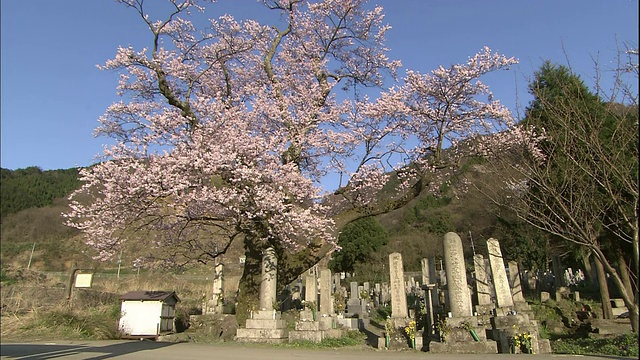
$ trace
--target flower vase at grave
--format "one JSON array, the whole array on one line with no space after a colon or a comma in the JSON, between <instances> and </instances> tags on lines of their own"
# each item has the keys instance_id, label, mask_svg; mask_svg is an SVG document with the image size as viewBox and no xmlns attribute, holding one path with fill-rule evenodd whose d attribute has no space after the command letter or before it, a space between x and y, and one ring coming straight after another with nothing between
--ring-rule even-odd
<instances>
[{"instance_id":1,"label":"flower vase at grave","mask_svg":"<svg viewBox=\"0 0 640 360\"><path fill-rule=\"evenodd\" d=\"M532 349L531 349L525 345L522 345L520 348L520 352L523 354L532 354Z\"/></svg>"},{"instance_id":2,"label":"flower vase at grave","mask_svg":"<svg viewBox=\"0 0 640 360\"><path fill-rule=\"evenodd\" d=\"M411 339L411 348L415 350L416 349L415 338Z\"/></svg>"}]
</instances>

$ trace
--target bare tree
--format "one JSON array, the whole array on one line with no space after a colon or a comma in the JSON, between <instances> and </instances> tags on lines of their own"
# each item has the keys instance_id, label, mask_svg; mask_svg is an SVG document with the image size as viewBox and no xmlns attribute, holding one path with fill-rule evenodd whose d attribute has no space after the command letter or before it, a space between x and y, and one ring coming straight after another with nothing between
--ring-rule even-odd
<instances>
[{"instance_id":1,"label":"bare tree","mask_svg":"<svg viewBox=\"0 0 640 360\"><path fill-rule=\"evenodd\" d=\"M594 95L580 79L566 67L545 63L530 85L530 90L534 97L522 125L522 134L530 139L530 145L504 153L495 165L508 174L503 187L482 189L495 202L512 210L522 220L558 238L583 247L593 254L597 262L608 275L629 310L633 331L638 332L638 118L637 95L625 77L630 73L637 83L637 62L632 52L625 52L629 57L628 65L614 69L614 89L605 97L600 91ZM603 294L603 301L608 301L608 294ZM605 275L601 274L601 281L606 281ZM633 266L627 266L629 260Z\"/></svg>"}]
</instances>

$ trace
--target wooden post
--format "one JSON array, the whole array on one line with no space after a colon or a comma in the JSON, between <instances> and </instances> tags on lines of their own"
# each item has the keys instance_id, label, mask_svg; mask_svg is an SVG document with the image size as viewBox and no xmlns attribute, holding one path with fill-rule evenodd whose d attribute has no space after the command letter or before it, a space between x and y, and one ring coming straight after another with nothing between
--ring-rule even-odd
<instances>
[{"instance_id":1,"label":"wooden post","mask_svg":"<svg viewBox=\"0 0 640 360\"><path fill-rule=\"evenodd\" d=\"M75 277L76 273L79 269L77 265L77 263L73 263L72 267L71 267L67 285L67 301L71 303L72 297L72 291L74 284Z\"/></svg>"}]
</instances>

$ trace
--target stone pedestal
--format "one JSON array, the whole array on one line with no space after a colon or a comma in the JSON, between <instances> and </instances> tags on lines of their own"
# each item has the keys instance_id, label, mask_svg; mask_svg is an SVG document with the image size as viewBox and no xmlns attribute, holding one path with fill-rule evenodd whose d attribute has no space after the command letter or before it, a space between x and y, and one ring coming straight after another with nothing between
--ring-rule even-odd
<instances>
[{"instance_id":1,"label":"stone pedestal","mask_svg":"<svg viewBox=\"0 0 640 360\"><path fill-rule=\"evenodd\" d=\"M490 340L480 342L431 342L429 345L429 353L452 354L494 354L498 353L496 341Z\"/></svg>"},{"instance_id":2,"label":"stone pedestal","mask_svg":"<svg viewBox=\"0 0 640 360\"><path fill-rule=\"evenodd\" d=\"M341 330L335 328L335 320L331 317L321 317L316 321L310 321L304 320L296 321L295 330L289 331L289 342L300 341L305 341L320 342L326 338L339 338L341 335Z\"/></svg>"},{"instance_id":3,"label":"stone pedestal","mask_svg":"<svg viewBox=\"0 0 640 360\"><path fill-rule=\"evenodd\" d=\"M348 329L355 330L362 330L366 327L367 327L370 322L370 320L369 319L357 318L351 318L339 317L339 316L335 318L335 320L336 324Z\"/></svg>"},{"instance_id":4,"label":"stone pedestal","mask_svg":"<svg viewBox=\"0 0 640 360\"><path fill-rule=\"evenodd\" d=\"M493 354L498 353L498 346L496 341L487 338L485 328L479 324L477 317L473 316L467 317L455 317L447 319L447 324L451 329L444 342L439 342L433 341L429 343L429 352L436 353L465 354ZM475 339L471 331L472 329L476 337ZM468 329L462 325L467 324Z\"/></svg>"},{"instance_id":5,"label":"stone pedestal","mask_svg":"<svg viewBox=\"0 0 640 360\"><path fill-rule=\"evenodd\" d=\"M531 337L531 350L536 354L546 353L547 349L546 343L547 341L539 339L538 326L537 321L530 319L527 314L518 313L514 315L499 315L492 318L493 329L491 333L493 338L498 342L499 353L520 353L521 349L514 349L511 345L511 339L518 334L528 333ZM543 346L539 346L542 341Z\"/></svg>"},{"instance_id":6,"label":"stone pedestal","mask_svg":"<svg viewBox=\"0 0 640 360\"><path fill-rule=\"evenodd\" d=\"M280 313L274 310L261 310L252 313L252 317L246 321L246 328L242 329L237 329L236 341L241 342L281 343L285 343L289 341L288 331L285 320L281 319Z\"/></svg>"}]
</instances>

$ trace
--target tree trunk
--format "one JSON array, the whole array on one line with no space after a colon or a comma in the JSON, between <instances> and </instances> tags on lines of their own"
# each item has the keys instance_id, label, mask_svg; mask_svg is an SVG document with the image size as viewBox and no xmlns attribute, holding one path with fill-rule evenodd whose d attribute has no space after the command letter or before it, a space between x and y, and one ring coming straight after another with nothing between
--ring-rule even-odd
<instances>
[{"instance_id":1,"label":"tree trunk","mask_svg":"<svg viewBox=\"0 0 640 360\"><path fill-rule=\"evenodd\" d=\"M632 306L628 306L630 319L633 332L638 333L639 329L639 319L640 321L638 303L634 303L630 305Z\"/></svg>"},{"instance_id":2,"label":"tree trunk","mask_svg":"<svg viewBox=\"0 0 640 360\"><path fill-rule=\"evenodd\" d=\"M597 256L595 259L595 264L599 286L600 292L604 319L612 319L613 317L612 309L609 295L609 291L607 281L606 274L602 263Z\"/></svg>"},{"instance_id":3,"label":"tree trunk","mask_svg":"<svg viewBox=\"0 0 640 360\"><path fill-rule=\"evenodd\" d=\"M582 262L585 269L586 276L589 283L594 286L598 284L597 277L595 273L594 274L594 269L592 265L591 256L591 252L583 251L583 255L581 257Z\"/></svg>"},{"instance_id":4,"label":"tree trunk","mask_svg":"<svg viewBox=\"0 0 640 360\"><path fill-rule=\"evenodd\" d=\"M602 263L603 267L611 277L612 282L620 292L625 305L629 311L629 315L633 332L638 332L639 328L638 319L639 321L639 310L638 303L633 293L629 293L619 273L607 260L603 253L598 249L594 249L597 255L602 257L604 259Z\"/></svg>"},{"instance_id":5,"label":"tree trunk","mask_svg":"<svg viewBox=\"0 0 640 360\"><path fill-rule=\"evenodd\" d=\"M633 288L631 282L629 273L630 269L629 268L622 252L620 252L618 261L620 274L621 279L628 294L634 294Z\"/></svg>"},{"instance_id":6,"label":"tree trunk","mask_svg":"<svg viewBox=\"0 0 640 360\"><path fill-rule=\"evenodd\" d=\"M236 298L236 320L239 327L244 327L246 323L246 319L249 318L251 310L257 310L259 307L259 300L261 276L261 266L263 245L258 241L246 236L244 240L245 252L246 260L245 258L244 270L241 278L239 284L238 292Z\"/></svg>"},{"instance_id":7,"label":"tree trunk","mask_svg":"<svg viewBox=\"0 0 640 360\"><path fill-rule=\"evenodd\" d=\"M634 289L629 275L631 270L628 266L623 254L624 253L619 253L619 265L620 277L623 283L629 298L634 299L634 303L627 303L625 300L625 306L627 306L632 327L632 331L637 333L639 324L638 303L637 299L634 295Z\"/></svg>"}]
</instances>

